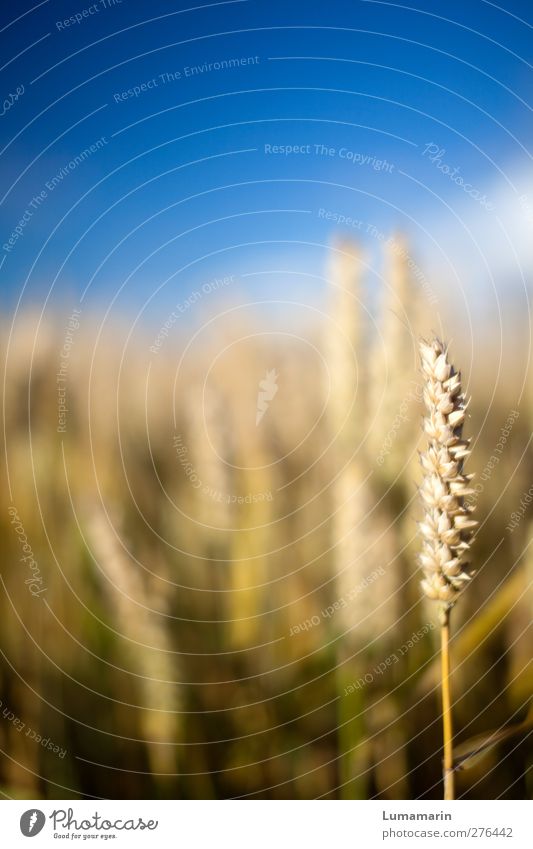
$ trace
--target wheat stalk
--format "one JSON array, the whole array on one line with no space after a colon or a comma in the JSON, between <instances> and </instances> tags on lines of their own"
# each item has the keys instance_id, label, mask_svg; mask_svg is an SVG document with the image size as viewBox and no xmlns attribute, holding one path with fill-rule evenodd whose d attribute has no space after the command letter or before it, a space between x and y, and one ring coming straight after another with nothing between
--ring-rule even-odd
<instances>
[{"instance_id":1,"label":"wheat stalk","mask_svg":"<svg viewBox=\"0 0 533 849\"><path fill-rule=\"evenodd\" d=\"M136 672L143 703L140 709L140 721L147 748L147 753L152 773L160 776L176 774L175 748L179 738L178 712L180 689L174 678L176 674L176 653L172 649L167 631L156 612L149 606L153 602L163 603L164 599L150 593L136 564L130 560L104 512L95 505L87 513L86 525L106 595L115 614L125 645L124 651Z\"/></svg>"},{"instance_id":2,"label":"wheat stalk","mask_svg":"<svg viewBox=\"0 0 533 849\"><path fill-rule=\"evenodd\" d=\"M353 595L353 591L369 573L369 563L392 564L397 550L397 542L390 516L379 500L371 484L369 458L366 444L369 383L365 373L368 330L364 305L364 260L359 248L349 240L334 243L329 273L330 289L329 320L326 325L324 345L331 383L327 409L328 433L334 440L332 455L335 470L331 486L331 536L333 555L335 598L344 599L345 604L335 615L335 627L343 636L337 647L338 716L340 791L342 798L368 798L373 758L372 745L368 742L377 721L377 712L369 709L369 695L361 690L345 695L345 687L365 673L362 647L371 646L375 640L376 630L386 632L398 616L397 570L389 567L379 579L381 601L373 616L366 591Z\"/></svg>"},{"instance_id":3,"label":"wheat stalk","mask_svg":"<svg viewBox=\"0 0 533 849\"><path fill-rule=\"evenodd\" d=\"M472 518L473 508L465 503L465 498L473 492L469 485L472 475L463 474L463 465L470 452L470 441L463 439L462 433L467 407L461 384L461 376L448 361L448 350L437 338L430 342L420 341L420 351L424 384L424 399L426 410L424 428L428 441L427 449L421 456L424 477L420 492L424 508L424 518L419 527L423 543L422 551L419 558L424 575L421 586L429 598L440 602L442 703L444 743L444 799L454 799L454 790L449 645L450 612L464 586L471 580L472 572L467 559L477 522Z\"/></svg>"}]
</instances>

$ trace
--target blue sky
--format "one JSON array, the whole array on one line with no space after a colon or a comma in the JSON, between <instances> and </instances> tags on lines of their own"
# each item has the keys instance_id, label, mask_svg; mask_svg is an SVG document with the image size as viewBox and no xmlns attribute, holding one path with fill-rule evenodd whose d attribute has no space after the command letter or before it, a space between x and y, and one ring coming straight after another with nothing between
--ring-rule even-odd
<instances>
[{"instance_id":1,"label":"blue sky","mask_svg":"<svg viewBox=\"0 0 533 849\"><path fill-rule=\"evenodd\" d=\"M313 300L320 290L328 242L338 229L335 218L354 219L339 230L359 239L378 268L380 235L403 230L428 272L490 296L496 286L519 291L532 264L533 191L529 144L531 137L531 8L529 2L419 2L419 7L385 2L267 2L263 0L206 4L101 0L31 4L24 1L1 8L4 111L1 121L1 276L4 305L56 302L81 297L90 304L141 313L157 322L169 307L209 279L235 274L252 298L282 296Z\"/></svg>"}]
</instances>

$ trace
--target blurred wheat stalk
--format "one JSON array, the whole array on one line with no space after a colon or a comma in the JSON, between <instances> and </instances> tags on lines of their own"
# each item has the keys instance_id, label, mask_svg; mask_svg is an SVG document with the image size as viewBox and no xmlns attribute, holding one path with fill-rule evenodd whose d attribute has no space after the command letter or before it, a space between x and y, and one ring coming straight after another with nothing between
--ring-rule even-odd
<instances>
[{"instance_id":1,"label":"blurred wheat stalk","mask_svg":"<svg viewBox=\"0 0 533 849\"><path fill-rule=\"evenodd\" d=\"M95 505L88 511L87 529L94 552L105 596L108 600L125 646L124 654L128 657L142 697L142 702L139 708L143 733L146 743L151 772L156 776L171 774L176 768L175 750L180 739L178 718L180 687L174 679L176 674L176 653L169 642L168 633L159 615L150 605L154 603L164 606L164 599L155 595L143 580L142 569L127 556L124 544L102 509Z\"/></svg>"}]
</instances>

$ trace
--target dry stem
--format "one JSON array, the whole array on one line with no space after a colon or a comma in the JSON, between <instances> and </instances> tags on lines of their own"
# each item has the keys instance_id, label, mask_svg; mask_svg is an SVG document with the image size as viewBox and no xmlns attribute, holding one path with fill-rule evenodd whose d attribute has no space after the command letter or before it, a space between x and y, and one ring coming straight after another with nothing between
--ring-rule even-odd
<instances>
[{"instance_id":1,"label":"dry stem","mask_svg":"<svg viewBox=\"0 0 533 849\"><path fill-rule=\"evenodd\" d=\"M441 653L442 709L444 749L443 767L444 789L444 800L454 800L453 746L452 748L453 732L451 706L449 637L450 633L450 606L446 605L441 609Z\"/></svg>"}]
</instances>

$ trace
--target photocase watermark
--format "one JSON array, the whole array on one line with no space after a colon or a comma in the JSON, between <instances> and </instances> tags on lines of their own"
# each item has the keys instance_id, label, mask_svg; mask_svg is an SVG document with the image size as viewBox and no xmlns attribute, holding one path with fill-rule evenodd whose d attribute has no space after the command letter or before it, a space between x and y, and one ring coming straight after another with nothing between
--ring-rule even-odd
<instances>
[{"instance_id":1,"label":"photocase watermark","mask_svg":"<svg viewBox=\"0 0 533 849\"><path fill-rule=\"evenodd\" d=\"M415 389L410 391L401 401L398 411L384 440L380 450L376 458L376 463L381 466L385 462L385 458L389 455L400 428L403 423L409 421L407 414L410 401L421 402L423 395L423 385L414 383Z\"/></svg>"},{"instance_id":2,"label":"photocase watermark","mask_svg":"<svg viewBox=\"0 0 533 849\"><path fill-rule=\"evenodd\" d=\"M287 157L292 156L314 156L326 158L338 158L354 165L369 167L376 171L384 171L391 174L395 165L384 159L379 159L374 156L350 149L346 147L337 147L318 143L296 144L280 144L264 143L264 154Z\"/></svg>"},{"instance_id":3,"label":"photocase watermark","mask_svg":"<svg viewBox=\"0 0 533 849\"><path fill-rule=\"evenodd\" d=\"M422 155L427 156L430 162L442 173L449 177L449 179L461 188L464 192L475 200L489 212L494 211L495 205L488 200L486 195L479 190L472 186L472 184L465 181L459 173L461 167L451 167L442 160L447 150L432 142L425 145Z\"/></svg>"},{"instance_id":4,"label":"photocase watermark","mask_svg":"<svg viewBox=\"0 0 533 849\"><path fill-rule=\"evenodd\" d=\"M431 622L426 624L412 634L410 638L398 649L370 670L362 677L358 678L355 682L349 684L344 690L344 695L348 695L355 692L374 682L376 678L384 674L390 668L400 661L401 657L405 656L413 647L431 631L436 628L435 623Z\"/></svg>"},{"instance_id":5,"label":"photocase watermark","mask_svg":"<svg viewBox=\"0 0 533 849\"><path fill-rule=\"evenodd\" d=\"M264 501L273 501L273 496L270 490L258 492L250 492L243 495L239 495L221 491L203 482L193 464L189 458L189 451L180 433L173 436L173 444L179 461L192 487L212 499L218 503L231 504L245 504L256 503Z\"/></svg>"},{"instance_id":6,"label":"photocase watermark","mask_svg":"<svg viewBox=\"0 0 533 849\"><path fill-rule=\"evenodd\" d=\"M154 819L144 820L142 816L115 819L111 819L97 812L88 816L82 813L81 818L76 818L73 807L66 809L54 809L48 818L52 826L55 838L76 840L99 839L106 840L115 839L120 835L115 832L154 831L158 828L159 821ZM46 824L47 816L39 809L32 808L24 812L20 819L20 830L25 837L32 837L38 834Z\"/></svg>"},{"instance_id":7,"label":"photocase watermark","mask_svg":"<svg viewBox=\"0 0 533 849\"><path fill-rule=\"evenodd\" d=\"M533 208L529 199L526 194L524 194L519 197L519 201L521 208L528 223L533 227Z\"/></svg>"},{"instance_id":8,"label":"photocase watermark","mask_svg":"<svg viewBox=\"0 0 533 849\"><path fill-rule=\"evenodd\" d=\"M21 84L16 87L15 92L9 93L7 98L4 99L2 106L2 110L0 113L0 117L6 116L6 114L14 105L25 92L25 88L23 84Z\"/></svg>"},{"instance_id":9,"label":"photocase watermark","mask_svg":"<svg viewBox=\"0 0 533 849\"><path fill-rule=\"evenodd\" d=\"M406 246L393 237L388 237L373 224L367 224L366 233L375 239L384 244L394 253L406 262L406 264L413 277L420 285L429 303L434 304L438 303L438 298L429 283L424 273L413 259L409 253Z\"/></svg>"},{"instance_id":10,"label":"photocase watermark","mask_svg":"<svg viewBox=\"0 0 533 849\"><path fill-rule=\"evenodd\" d=\"M11 523L18 538L24 555L19 560L27 565L32 574L24 580L32 596L39 597L48 589L43 584L43 579L41 572L30 545L23 525L16 507L13 506L8 509L8 513L11 518Z\"/></svg>"},{"instance_id":11,"label":"photocase watermark","mask_svg":"<svg viewBox=\"0 0 533 849\"><path fill-rule=\"evenodd\" d=\"M65 178L69 174L96 152L106 145L109 141L104 137L100 137L99 139L79 153L56 173L52 178L45 183L45 187L39 192L34 195L24 211L16 226L11 233L9 238L3 245L3 249L5 253L11 253L16 244L24 235L26 227L38 210L50 195Z\"/></svg>"},{"instance_id":12,"label":"photocase watermark","mask_svg":"<svg viewBox=\"0 0 533 849\"><path fill-rule=\"evenodd\" d=\"M255 425L258 426L268 409L271 401L273 400L278 391L278 387L277 383L278 375L274 368L268 371L263 379L259 383L259 389L257 398L256 415Z\"/></svg>"},{"instance_id":13,"label":"photocase watermark","mask_svg":"<svg viewBox=\"0 0 533 849\"><path fill-rule=\"evenodd\" d=\"M142 816L124 818L110 819L97 811L89 816L82 814L80 818L76 818L73 807L66 809L54 809L48 817L54 833L54 838L75 840L100 839L105 840L116 839L121 832L154 831L158 828L159 821L154 819L144 820ZM40 809L31 808L24 812L20 819L20 830L25 837L32 837L38 834L46 825L47 817Z\"/></svg>"},{"instance_id":14,"label":"photocase watermark","mask_svg":"<svg viewBox=\"0 0 533 849\"><path fill-rule=\"evenodd\" d=\"M28 725L23 721L6 705L0 700L0 707L2 710L2 716L6 721L10 722L19 733L25 732L24 736L35 742L43 748L48 750L62 759L66 756L67 750L56 744L48 737L43 736Z\"/></svg>"},{"instance_id":15,"label":"photocase watermark","mask_svg":"<svg viewBox=\"0 0 533 849\"><path fill-rule=\"evenodd\" d=\"M176 70L163 72L156 76L135 85L125 90L113 94L114 103L118 103L137 98L141 95L172 83L209 73L235 69L252 65L258 65L261 57L257 56L226 57L215 61L192 66L188 65Z\"/></svg>"},{"instance_id":16,"label":"photocase watermark","mask_svg":"<svg viewBox=\"0 0 533 849\"><path fill-rule=\"evenodd\" d=\"M71 350L74 343L74 334L80 327L79 318L81 314L81 310L74 308L68 320L62 348L60 354L60 363L59 370L56 375L56 384L58 412L58 421L57 432L62 433L66 432L66 419L68 411L67 402L67 380Z\"/></svg>"},{"instance_id":17,"label":"photocase watermark","mask_svg":"<svg viewBox=\"0 0 533 849\"><path fill-rule=\"evenodd\" d=\"M57 30L61 31L80 24L89 18L103 11L122 5L123 0L98 0L98 1L65 19L56 21L55 24Z\"/></svg>"},{"instance_id":18,"label":"photocase watermark","mask_svg":"<svg viewBox=\"0 0 533 849\"><path fill-rule=\"evenodd\" d=\"M291 627L289 635L292 636L308 631L320 624L322 620L331 618L335 613L342 609L347 607L361 592L385 574L385 568L379 567L361 580L347 595L337 599L331 604L322 609L320 613L313 616Z\"/></svg>"},{"instance_id":19,"label":"photocase watermark","mask_svg":"<svg viewBox=\"0 0 533 849\"><path fill-rule=\"evenodd\" d=\"M519 411L511 410L504 425L500 430L500 438L484 468L479 480L475 484L473 480L470 485L475 491L464 498L465 503L471 505L476 502L478 497L484 490L484 482L487 482L491 477L494 469L499 462L502 453L512 430L514 424L520 415Z\"/></svg>"},{"instance_id":20,"label":"photocase watermark","mask_svg":"<svg viewBox=\"0 0 533 849\"><path fill-rule=\"evenodd\" d=\"M519 525L533 499L533 483L526 492L523 493L520 502L520 508L511 514L509 523L506 525L506 529L512 533Z\"/></svg>"},{"instance_id":21,"label":"photocase watermark","mask_svg":"<svg viewBox=\"0 0 533 849\"><path fill-rule=\"evenodd\" d=\"M46 822L46 816L40 809L30 809L22 814L20 820L20 829L23 835L27 837L33 837L40 833Z\"/></svg>"},{"instance_id":22,"label":"photocase watermark","mask_svg":"<svg viewBox=\"0 0 533 849\"><path fill-rule=\"evenodd\" d=\"M330 221L339 226L343 226L358 230L362 230L365 224L365 222L359 219L354 218L336 211L328 210L321 207L318 211L318 217L327 221Z\"/></svg>"},{"instance_id":23,"label":"photocase watermark","mask_svg":"<svg viewBox=\"0 0 533 849\"><path fill-rule=\"evenodd\" d=\"M186 313L205 296L224 288L230 285L235 279L235 275L230 275L220 278L215 278L203 284L200 289L193 291L185 300L178 302L163 324L149 349L152 353L158 354L165 340L168 338L170 330L176 323L180 317Z\"/></svg>"},{"instance_id":24,"label":"photocase watermark","mask_svg":"<svg viewBox=\"0 0 533 849\"><path fill-rule=\"evenodd\" d=\"M384 244L394 253L405 261L413 277L420 285L429 303L434 304L438 303L438 299L424 273L411 256L403 243L391 236L388 237L372 223L358 219L335 210L329 210L320 206L317 212L318 217L334 224L356 230Z\"/></svg>"},{"instance_id":25,"label":"photocase watermark","mask_svg":"<svg viewBox=\"0 0 533 849\"><path fill-rule=\"evenodd\" d=\"M45 183L46 189L51 192L62 183L65 178L80 165L84 163L88 158L108 144L108 140L104 135L78 154L58 171L52 178Z\"/></svg>"},{"instance_id":26,"label":"photocase watermark","mask_svg":"<svg viewBox=\"0 0 533 849\"><path fill-rule=\"evenodd\" d=\"M35 195L31 199L14 229L11 233L9 239L3 245L3 249L5 253L10 253L19 239L23 237L26 228L36 211L46 199L48 193L43 189L41 192Z\"/></svg>"}]
</instances>

